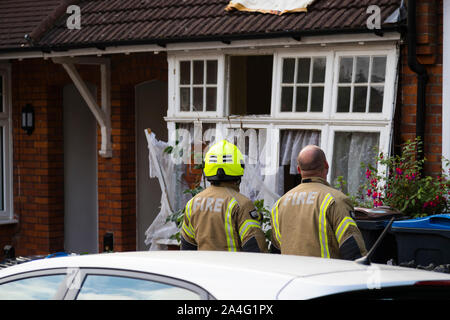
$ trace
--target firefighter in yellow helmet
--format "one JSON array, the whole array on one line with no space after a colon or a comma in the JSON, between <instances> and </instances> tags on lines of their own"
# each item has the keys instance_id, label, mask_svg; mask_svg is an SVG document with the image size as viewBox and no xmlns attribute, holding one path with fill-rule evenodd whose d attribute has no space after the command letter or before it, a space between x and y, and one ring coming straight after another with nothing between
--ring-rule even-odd
<instances>
[{"instance_id":1,"label":"firefighter in yellow helmet","mask_svg":"<svg viewBox=\"0 0 450 320\"><path fill-rule=\"evenodd\" d=\"M261 215L257 212L251 200L239 193L239 185L244 172L243 157L239 149L224 139L211 147L206 154L205 160L204 175L212 185L195 196L186 204L181 233L181 250L209 250L232 251L267 252L267 247L264 235L261 229Z\"/></svg>"}]
</instances>

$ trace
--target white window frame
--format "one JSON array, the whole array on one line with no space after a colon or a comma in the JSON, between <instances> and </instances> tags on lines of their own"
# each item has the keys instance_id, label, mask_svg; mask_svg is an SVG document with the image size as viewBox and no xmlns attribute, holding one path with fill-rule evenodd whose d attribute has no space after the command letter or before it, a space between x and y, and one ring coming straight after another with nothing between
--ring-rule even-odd
<instances>
[{"instance_id":1,"label":"white window frame","mask_svg":"<svg viewBox=\"0 0 450 320\"><path fill-rule=\"evenodd\" d=\"M328 118L332 95L333 67L333 52L328 49L320 48L315 49L309 49L298 51L300 50L279 50L274 53L274 74L272 86L272 105L271 116L278 119L321 119ZM317 58L322 57L326 58L326 66L324 94L324 103L322 112L281 112L281 94L283 70L283 59L288 58Z\"/></svg>"},{"instance_id":2,"label":"white window frame","mask_svg":"<svg viewBox=\"0 0 450 320\"><path fill-rule=\"evenodd\" d=\"M0 74L3 78L2 99L3 97L3 112L0 112L0 125L3 129L3 180L2 182L4 187L3 191L4 205L3 210L0 210L0 224L16 223L13 212L13 190L12 186L13 176L12 167L13 161L12 150L12 122L11 118L12 110L11 83L11 64L0 63Z\"/></svg>"},{"instance_id":3,"label":"white window frame","mask_svg":"<svg viewBox=\"0 0 450 320\"><path fill-rule=\"evenodd\" d=\"M215 122L219 130L224 127L238 128L271 129L267 131L273 140L278 142L266 147L266 154L273 162L273 166L279 167L280 130L313 130L321 132L320 145L325 151L330 167L333 159L335 132L341 131L348 132L374 132L379 133L379 149L385 154L390 154L397 85L397 69L399 50L395 43L389 44L373 44L359 48L357 44L351 45L310 46L298 48L287 48L280 46L273 49L265 49L264 54L273 54L273 61L271 115L264 116L238 116L228 115L228 96L229 78L227 74L228 63L227 55L235 55L234 51L221 50L213 54L209 51L198 52L189 54L180 51L168 53L169 73L169 105L166 119L170 137L175 135L175 123L196 121ZM383 109L382 113L336 113L339 69L339 59L344 56L386 56L386 72L384 86ZM281 112L281 98L283 58L313 58L315 57L326 57L326 65L323 112ZM218 60L218 104L217 112L210 114L198 112L182 112L176 111L178 86L179 81L176 70L180 60L190 59L209 59L213 58ZM240 55L255 55L253 49L242 49ZM332 168L330 168L328 177L330 181Z\"/></svg>"},{"instance_id":4,"label":"white window frame","mask_svg":"<svg viewBox=\"0 0 450 320\"><path fill-rule=\"evenodd\" d=\"M167 61L168 60L169 75L168 79L169 83L169 92L168 111L167 116L170 117L176 116L182 118L215 117L225 117L224 104L224 100L225 68L224 55L220 54L201 53L193 54L177 54L175 55L168 53ZM179 91L180 75L179 69L180 61L185 61L187 60L193 61L194 60L217 60L217 98L216 111L180 111L180 95Z\"/></svg>"},{"instance_id":5,"label":"white window frame","mask_svg":"<svg viewBox=\"0 0 450 320\"><path fill-rule=\"evenodd\" d=\"M378 49L380 50L361 51L363 50L353 51L336 51L334 61L333 97L332 104L332 109L330 115L330 119L343 120L348 120L355 121L356 117L365 121L379 120L380 121L391 121L393 112L395 91L395 87L394 85L397 72L397 54L395 49L388 50ZM382 113L371 113L367 112L363 113L356 112L340 113L337 112L338 85L339 77L339 62L341 57L356 57L359 56L369 56L373 57L382 56L387 56L386 65L386 72L384 86L383 109Z\"/></svg>"}]
</instances>

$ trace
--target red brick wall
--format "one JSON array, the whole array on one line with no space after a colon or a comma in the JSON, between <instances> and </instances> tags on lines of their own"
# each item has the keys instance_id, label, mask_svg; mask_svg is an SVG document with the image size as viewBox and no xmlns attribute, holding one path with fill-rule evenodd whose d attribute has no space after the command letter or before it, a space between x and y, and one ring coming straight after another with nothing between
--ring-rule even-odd
<instances>
[{"instance_id":1,"label":"red brick wall","mask_svg":"<svg viewBox=\"0 0 450 320\"><path fill-rule=\"evenodd\" d=\"M64 249L64 172L62 98L62 89L71 81L61 66L41 59L29 59L12 62L13 141L14 167L13 173L14 211L20 223L0 226L0 248L7 244L12 244L16 249L16 255L46 254ZM103 250L103 237L106 232L112 232L114 236L114 251L136 250L136 218L134 98L136 84L155 79L167 81L167 64L165 54L142 53L144 54L115 55L111 58L112 74L112 141L113 157L108 159L98 156L99 250ZM35 109L35 131L29 136L20 129L20 115L22 107L31 102ZM100 68L93 66L77 67L83 79L96 85L98 89L98 101L100 105ZM100 145L100 133L98 129L98 140Z\"/></svg>"},{"instance_id":2,"label":"red brick wall","mask_svg":"<svg viewBox=\"0 0 450 320\"><path fill-rule=\"evenodd\" d=\"M425 166L425 173L431 175L438 174L441 169L442 143L442 69L443 40L442 36L443 32L443 0L425 0L423 1L417 1L417 36L418 46L417 50L419 62L425 65L428 71L429 79L426 94L425 137L424 145L425 156L428 161ZM400 144L410 139L415 139L416 119L417 75L409 69L407 59L408 49L406 43L401 48L402 61L400 66L399 109L398 120L396 124L401 136Z\"/></svg>"}]
</instances>

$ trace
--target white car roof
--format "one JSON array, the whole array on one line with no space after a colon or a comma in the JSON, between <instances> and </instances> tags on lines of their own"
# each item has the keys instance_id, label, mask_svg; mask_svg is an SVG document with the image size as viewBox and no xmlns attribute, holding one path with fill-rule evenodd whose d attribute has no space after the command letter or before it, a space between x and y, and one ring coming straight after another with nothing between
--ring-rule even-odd
<instances>
[{"instance_id":1,"label":"white car roof","mask_svg":"<svg viewBox=\"0 0 450 320\"><path fill-rule=\"evenodd\" d=\"M350 261L288 255L276 255L270 254L197 251L143 251L139 252L110 253L73 256L37 260L10 267L0 271L0 279L9 275L43 269L66 268L94 268L123 269L158 274L189 281L202 287L218 299L276 299L281 289L286 287L290 292L289 296L281 294L279 298L305 298L323 295L329 286L333 286L333 292L339 292L344 291L348 288L367 288L367 283L371 268L382 274L383 285L399 285L412 284L420 280L450 280L450 275L434 272L383 265L366 266ZM294 295L299 286L303 286L308 291L298 295ZM321 286L321 290L313 290L313 286Z\"/></svg>"}]
</instances>

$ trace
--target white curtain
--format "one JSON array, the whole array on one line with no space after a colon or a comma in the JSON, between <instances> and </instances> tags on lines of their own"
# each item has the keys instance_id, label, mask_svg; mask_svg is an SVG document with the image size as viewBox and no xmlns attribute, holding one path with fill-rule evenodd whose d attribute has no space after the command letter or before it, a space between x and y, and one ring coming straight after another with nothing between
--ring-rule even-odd
<instances>
[{"instance_id":1,"label":"white curtain","mask_svg":"<svg viewBox=\"0 0 450 320\"><path fill-rule=\"evenodd\" d=\"M365 183L366 178L364 168L362 168L361 163L372 163L377 153L375 149L379 144L379 133L357 132L336 132L334 143L332 181L333 187L337 182L337 177L342 176L347 182L347 187L343 190L352 195L356 195L358 192L361 185Z\"/></svg>"},{"instance_id":2,"label":"white curtain","mask_svg":"<svg viewBox=\"0 0 450 320\"><path fill-rule=\"evenodd\" d=\"M298 174L297 167L297 157L302 148L308 145L319 145L320 141L320 131L300 130L282 130L280 134L281 139L280 156L280 166L289 165L289 174L294 175Z\"/></svg>"}]
</instances>

